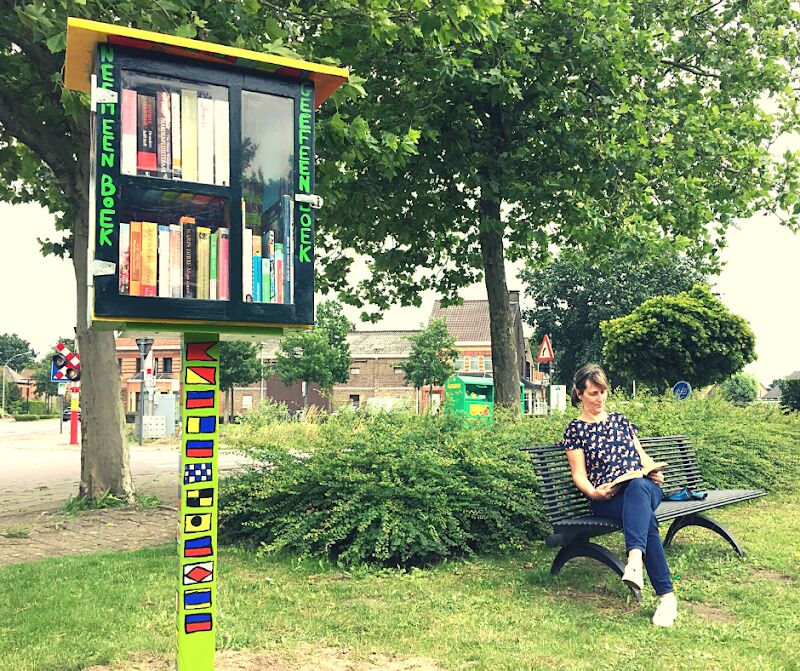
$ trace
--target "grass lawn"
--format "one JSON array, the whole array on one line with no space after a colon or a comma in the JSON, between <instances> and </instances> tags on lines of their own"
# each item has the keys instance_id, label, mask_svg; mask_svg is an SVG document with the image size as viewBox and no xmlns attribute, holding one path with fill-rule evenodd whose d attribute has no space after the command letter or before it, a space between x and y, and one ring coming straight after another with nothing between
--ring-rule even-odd
<instances>
[{"instance_id":1,"label":"grass lawn","mask_svg":"<svg viewBox=\"0 0 800 671\"><path fill-rule=\"evenodd\" d=\"M682 611L674 630L657 629L649 623L656 601L650 593L641 608L627 598L627 591L609 570L590 560L573 561L554 579L548 573L554 552L537 543L530 552L469 562L449 563L425 571L344 571L316 561L261 558L232 547L220 551L218 648L272 650L289 659L299 647L346 648L354 660L376 652L391 656L433 658L441 669L499 670L552 669L678 669L682 671L800 669L800 503L795 496L774 496L710 513L736 534L749 556L742 560L717 536L699 528L680 532L668 554ZM149 652L169 658L173 654L176 559L173 547L132 552L75 556L0 568L0 671L69 671ZM604 538L616 551L622 550L622 534Z\"/></svg>"}]
</instances>

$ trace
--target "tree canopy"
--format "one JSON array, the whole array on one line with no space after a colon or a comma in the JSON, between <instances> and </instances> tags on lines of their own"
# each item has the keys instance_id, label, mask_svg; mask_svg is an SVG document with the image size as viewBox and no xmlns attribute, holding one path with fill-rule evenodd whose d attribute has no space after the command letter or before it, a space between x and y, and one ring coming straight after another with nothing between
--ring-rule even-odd
<instances>
[{"instance_id":1,"label":"tree canopy","mask_svg":"<svg viewBox=\"0 0 800 671\"><path fill-rule=\"evenodd\" d=\"M347 335L351 328L351 324L344 315L342 305L335 301L323 301L318 308L315 328L311 331L288 334L281 339L276 357L276 369L282 382L287 386L299 381L319 384L322 389L329 394L335 384L347 382L350 374L351 355ZM307 389L304 404L307 405Z\"/></svg>"},{"instance_id":2,"label":"tree canopy","mask_svg":"<svg viewBox=\"0 0 800 671\"><path fill-rule=\"evenodd\" d=\"M455 339L449 332L446 320L442 318L431 320L427 327L420 331L406 337L413 344L408 360L401 365L406 379L417 389L426 386L443 385L447 378L455 371L455 362L458 352L455 348Z\"/></svg>"},{"instance_id":3,"label":"tree canopy","mask_svg":"<svg viewBox=\"0 0 800 671\"><path fill-rule=\"evenodd\" d=\"M679 380L685 380L694 386L703 386L724 380L739 371L748 363L755 360L755 336L745 319L730 312L705 286L697 285L689 291L672 296L662 296L649 299L627 316L603 322L601 328L604 341L603 355L612 371L662 391Z\"/></svg>"},{"instance_id":4,"label":"tree canopy","mask_svg":"<svg viewBox=\"0 0 800 671\"><path fill-rule=\"evenodd\" d=\"M629 314L646 300L659 295L672 295L691 289L694 284L705 280L712 266L693 256L665 246L661 254L653 257L616 250L606 255L591 257L580 250L564 250L548 263L523 270L518 277L525 283L525 295L534 305L523 311L523 317L535 330L537 340L543 334L550 334L556 360L552 376L555 383L567 384L578 368L589 362L603 363L600 322Z\"/></svg>"},{"instance_id":5,"label":"tree canopy","mask_svg":"<svg viewBox=\"0 0 800 671\"><path fill-rule=\"evenodd\" d=\"M20 370L31 367L35 364L36 356L30 342L14 334L5 334L0 334L0 366L4 366L9 361L8 365L15 370Z\"/></svg>"},{"instance_id":6,"label":"tree canopy","mask_svg":"<svg viewBox=\"0 0 800 671\"><path fill-rule=\"evenodd\" d=\"M729 378L719 385L722 397L731 402L738 404L745 404L750 403L758 399L759 384L757 380L753 375L743 372L739 372Z\"/></svg>"}]
</instances>

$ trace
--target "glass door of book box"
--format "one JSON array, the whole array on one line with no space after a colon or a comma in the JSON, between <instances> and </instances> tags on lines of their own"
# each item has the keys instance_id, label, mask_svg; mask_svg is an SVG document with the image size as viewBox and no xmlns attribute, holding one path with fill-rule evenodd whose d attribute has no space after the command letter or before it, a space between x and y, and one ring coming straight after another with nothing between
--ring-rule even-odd
<instances>
[{"instance_id":1,"label":"glass door of book box","mask_svg":"<svg viewBox=\"0 0 800 671\"><path fill-rule=\"evenodd\" d=\"M120 59L120 133L118 253L114 286L105 277L96 280L95 316L249 324L304 324L313 322L313 264L298 264L294 197L297 174L297 142L298 84L242 74L235 70L187 65L168 69L179 76L168 76L144 71L149 60L130 57L130 68L125 58ZM166 70L164 63L158 60L156 70Z\"/></svg>"}]
</instances>

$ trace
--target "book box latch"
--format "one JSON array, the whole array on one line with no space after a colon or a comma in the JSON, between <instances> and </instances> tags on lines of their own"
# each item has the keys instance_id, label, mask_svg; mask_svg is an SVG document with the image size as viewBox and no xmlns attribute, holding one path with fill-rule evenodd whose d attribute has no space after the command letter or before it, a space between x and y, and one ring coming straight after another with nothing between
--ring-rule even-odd
<instances>
[{"instance_id":1,"label":"book box latch","mask_svg":"<svg viewBox=\"0 0 800 671\"><path fill-rule=\"evenodd\" d=\"M103 276L114 275L116 271L116 264L112 262L103 260L95 259L93 263L93 276Z\"/></svg>"},{"instance_id":2,"label":"book box latch","mask_svg":"<svg viewBox=\"0 0 800 671\"><path fill-rule=\"evenodd\" d=\"M96 113L97 103L118 103L118 93L113 90L97 86L97 78L95 74L91 74L91 111Z\"/></svg>"}]
</instances>

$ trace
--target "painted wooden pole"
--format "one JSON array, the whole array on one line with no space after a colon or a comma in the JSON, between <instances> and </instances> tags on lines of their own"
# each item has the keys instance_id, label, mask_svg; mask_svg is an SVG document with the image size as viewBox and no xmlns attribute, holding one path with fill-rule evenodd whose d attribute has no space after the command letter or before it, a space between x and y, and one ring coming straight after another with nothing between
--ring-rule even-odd
<instances>
[{"instance_id":1,"label":"painted wooden pole","mask_svg":"<svg viewBox=\"0 0 800 671\"><path fill-rule=\"evenodd\" d=\"M177 671L214 671L217 556L217 520L218 470L217 465L219 401L219 336L215 334L187 334L183 336L181 379L182 443L180 477L180 516L178 537L179 571L177 610Z\"/></svg>"}]
</instances>

